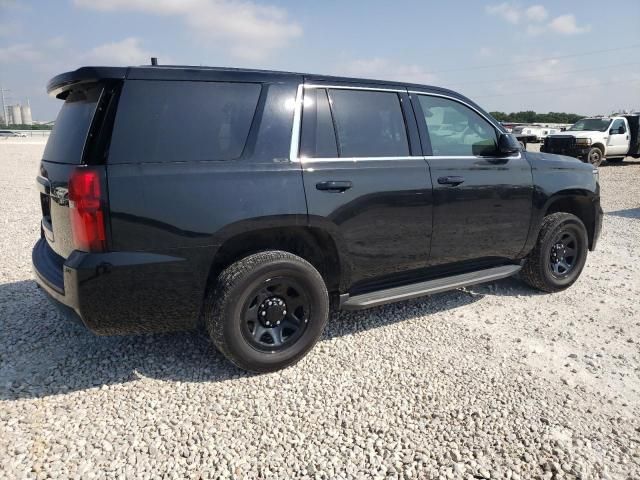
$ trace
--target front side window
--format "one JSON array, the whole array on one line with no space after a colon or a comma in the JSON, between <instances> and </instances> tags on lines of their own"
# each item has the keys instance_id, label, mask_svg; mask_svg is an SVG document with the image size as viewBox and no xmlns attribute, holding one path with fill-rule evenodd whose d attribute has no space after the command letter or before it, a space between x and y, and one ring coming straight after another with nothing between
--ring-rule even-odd
<instances>
[{"instance_id":1,"label":"front side window","mask_svg":"<svg viewBox=\"0 0 640 480\"><path fill-rule=\"evenodd\" d=\"M450 99L425 95L418 95L419 101L423 111L431 144L433 155L438 156L474 156L493 155L497 150L497 138L496 131L493 125L467 106Z\"/></svg>"},{"instance_id":2,"label":"front side window","mask_svg":"<svg viewBox=\"0 0 640 480\"><path fill-rule=\"evenodd\" d=\"M612 130L614 134L622 134L626 133L626 130L624 122L622 119L618 119L613 122L611 129Z\"/></svg>"},{"instance_id":3,"label":"front side window","mask_svg":"<svg viewBox=\"0 0 640 480\"><path fill-rule=\"evenodd\" d=\"M409 147L404 119L398 95L394 92L386 92L362 90L330 89L329 94L338 143L339 156L344 157L392 157L409 155Z\"/></svg>"},{"instance_id":4,"label":"front side window","mask_svg":"<svg viewBox=\"0 0 640 480\"><path fill-rule=\"evenodd\" d=\"M241 156L248 136L261 90L261 85L252 83L197 82L187 81L146 81L130 80L125 83L118 106L109 155L109 163L142 163L232 160Z\"/></svg>"}]
</instances>

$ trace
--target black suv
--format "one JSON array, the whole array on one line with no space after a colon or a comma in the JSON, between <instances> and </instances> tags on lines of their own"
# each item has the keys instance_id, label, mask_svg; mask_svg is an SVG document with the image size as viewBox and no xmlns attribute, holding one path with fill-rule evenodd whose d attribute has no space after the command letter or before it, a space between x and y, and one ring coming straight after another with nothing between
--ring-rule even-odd
<instances>
[{"instance_id":1,"label":"black suv","mask_svg":"<svg viewBox=\"0 0 640 480\"><path fill-rule=\"evenodd\" d=\"M298 361L318 340L332 308L359 309L507 277L518 272L527 283L546 292L560 291L575 282L599 236L602 216L597 169L572 158L523 151L501 125L472 101L450 90L413 84L279 72L195 67L144 66L127 68L87 67L52 78L47 91L64 102L43 155L37 182L43 214L41 236L32 253L37 282L60 307L100 335L194 328L204 322L216 346L237 366L254 371L274 371Z\"/></svg>"}]
</instances>

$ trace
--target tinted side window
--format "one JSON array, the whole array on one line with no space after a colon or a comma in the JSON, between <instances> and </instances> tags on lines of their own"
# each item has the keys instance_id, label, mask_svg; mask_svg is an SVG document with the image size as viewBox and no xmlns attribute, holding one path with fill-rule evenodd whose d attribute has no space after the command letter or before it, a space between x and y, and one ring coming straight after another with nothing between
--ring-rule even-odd
<instances>
[{"instance_id":1,"label":"tinted side window","mask_svg":"<svg viewBox=\"0 0 640 480\"><path fill-rule=\"evenodd\" d=\"M238 83L171 81L132 81L125 82L119 104L109 154L109 163L178 162L210 160L232 160L241 156L255 112L261 88L260 84Z\"/></svg>"},{"instance_id":2,"label":"tinted side window","mask_svg":"<svg viewBox=\"0 0 640 480\"><path fill-rule=\"evenodd\" d=\"M377 157L406 156L410 154L405 124L398 95L393 92L384 92L360 90L353 90L331 89L329 93L337 134L340 157Z\"/></svg>"},{"instance_id":3,"label":"tinted side window","mask_svg":"<svg viewBox=\"0 0 640 480\"><path fill-rule=\"evenodd\" d=\"M336 141L329 103L326 90L324 89L311 89L305 91L303 109L300 153L301 157L317 158L326 157L338 157Z\"/></svg>"},{"instance_id":4,"label":"tinted side window","mask_svg":"<svg viewBox=\"0 0 640 480\"><path fill-rule=\"evenodd\" d=\"M446 98L424 95L418 95L419 101L424 114L434 156L471 156L494 155L497 149L497 136L494 126L474 111L461 103Z\"/></svg>"}]
</instances>

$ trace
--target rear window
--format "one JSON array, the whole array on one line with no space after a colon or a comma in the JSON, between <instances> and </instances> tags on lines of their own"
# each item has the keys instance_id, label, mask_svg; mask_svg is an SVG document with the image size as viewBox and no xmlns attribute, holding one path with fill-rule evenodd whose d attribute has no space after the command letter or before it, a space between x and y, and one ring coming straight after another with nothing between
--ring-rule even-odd
<instances>
[{"instance_id":1,"label":"rear window","mask_svg":"<svg viewBox=\"0 0 640 480\"><path fill-rule=\"evenodd\" d=\"M132 81L126 81L120 99L110 147L109 163L140 163L181 162L215 160L232 160L241 156L249 133L261 89L260 84L240 83L174 81Z\"/></svg>"},{"instance_id":2,"label":"rear window","mask_svg":"<svg viewBox=\"0 0 640 480\"><path fill-rule=\"evenodd\" d=\"M72 164L80 164L82 160L83 150L100 95L103 87L97 87L81 90L74 90L68 95L57 117L43 154L43 159L48 161Z\"/></svg>"}]
</instances>

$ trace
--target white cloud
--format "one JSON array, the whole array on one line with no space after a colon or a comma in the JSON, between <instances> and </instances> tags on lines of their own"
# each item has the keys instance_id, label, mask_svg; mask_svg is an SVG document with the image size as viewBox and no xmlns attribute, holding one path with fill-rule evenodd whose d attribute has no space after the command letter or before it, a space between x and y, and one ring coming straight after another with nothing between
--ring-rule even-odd
<instances>
[{"instance_id":1,"label":"white cloud","mask_svg":"<svg viewBox=\"0 0 640 480\"><path fill-rule=\"evenodd\" d=\"M554 32L566 35L571 35L583 33L590 31L591 28L589 24L584 27L578 27L576 23L576 19L574 15L570 14L567 14L556 17L549 25L549 28Z\"/></svg>"},{"instance_id":2,"label":"white cloud","mask_svg":"<svg viewBox=\"0 0 640 480\"><path fill-rule=\"evenodd\" d=\"M22 43L20 44L15 44L4 47L0 47L0 63L23 62L28 62L40 60L42 57L41 52L34 48L32 44L26 43Z\"/></svg>"},{"instance_id":3,"label":"white cloud","mask_svg":"<svg viewBox=\"0 0 640 480\"><path fill-rule=\"evenodd\" d=\"M510 23L515 24L519 23L521 16L521 11L512 4L508 2L503 2L503 3L492 5L488 5L485 11L491 15L498 16Z\"/></svg>"},{"instance_id":4,"label":"white cloud","mask_svg":"<svg viewBox=\"0 0 640 480\"><path fill-rule=\"evenodd\" d=\"M507 22L515 25L520 23L522 19L527 21L526 33L531 36L535 36L547 32L555 33L565 35L573 35L587 32L591 30L591 26L578 27L575 15L571 14L560 15L547 22L549 13L543 5L538 4L532 5L524 9L514 3L508 2L485 6L485 11L490 15L496 16L501 18Z\"/></svg>"},{"instance_id":5,"label":"white cloud","mask_svg":"<svg viewBox=\"0 0 640 480\"><path fill-rule=\"evenodd\" d=\"M341 68L340 74L353 75L351 76L373 78L383 80L392 80L413 83L418 83L425 84L432 83L436 80L436 76L430 73L420 66L415 64L404 64L398 63L382 58L373 58L369 59L357 59L348 63Z\"/></svg>"},{"instance_id":6,"label":"white cloud","mask_svg":"<svg viewBox=\"0 0 640 480\"><path fill-rule=\"evenodd\" d=\"M544 21L548 17L548 13L545 7L541 5L534 5L526 9L525 14L528 20L539 22Z\"/></svg>"},{"instance_id":7,"label":"white cloud","mask_svg":"<svg viewBox=\"0 0 640 480\"><path fill-rule=\"evenodd\" d=\"M97 64L120 65L136 65L148 63L151 54L141 48L139 39L134 37L130 37L122 40L101 45L93 48L85 54L81 56L84 62Z\"/></svg>"},{"instance_id":8,"label":"white cloud","mask_svg":"<svg viewBox=\"0 0 640 480\"><path fill-rule=\"evenodd\" d=\"M259 5L248 0L104 0L98 2L91 0L75 0L75 5L105 11L118 11L122 10L135 11L156 15L181 18L191 30L210 45L218 47L226 47L234 56L249 60L259 60L276 50L285 46L293 39L302 35L302 29L298 24L288 19L287 12L283 9L276 7Z\"/></svg>"}]
</instances>

